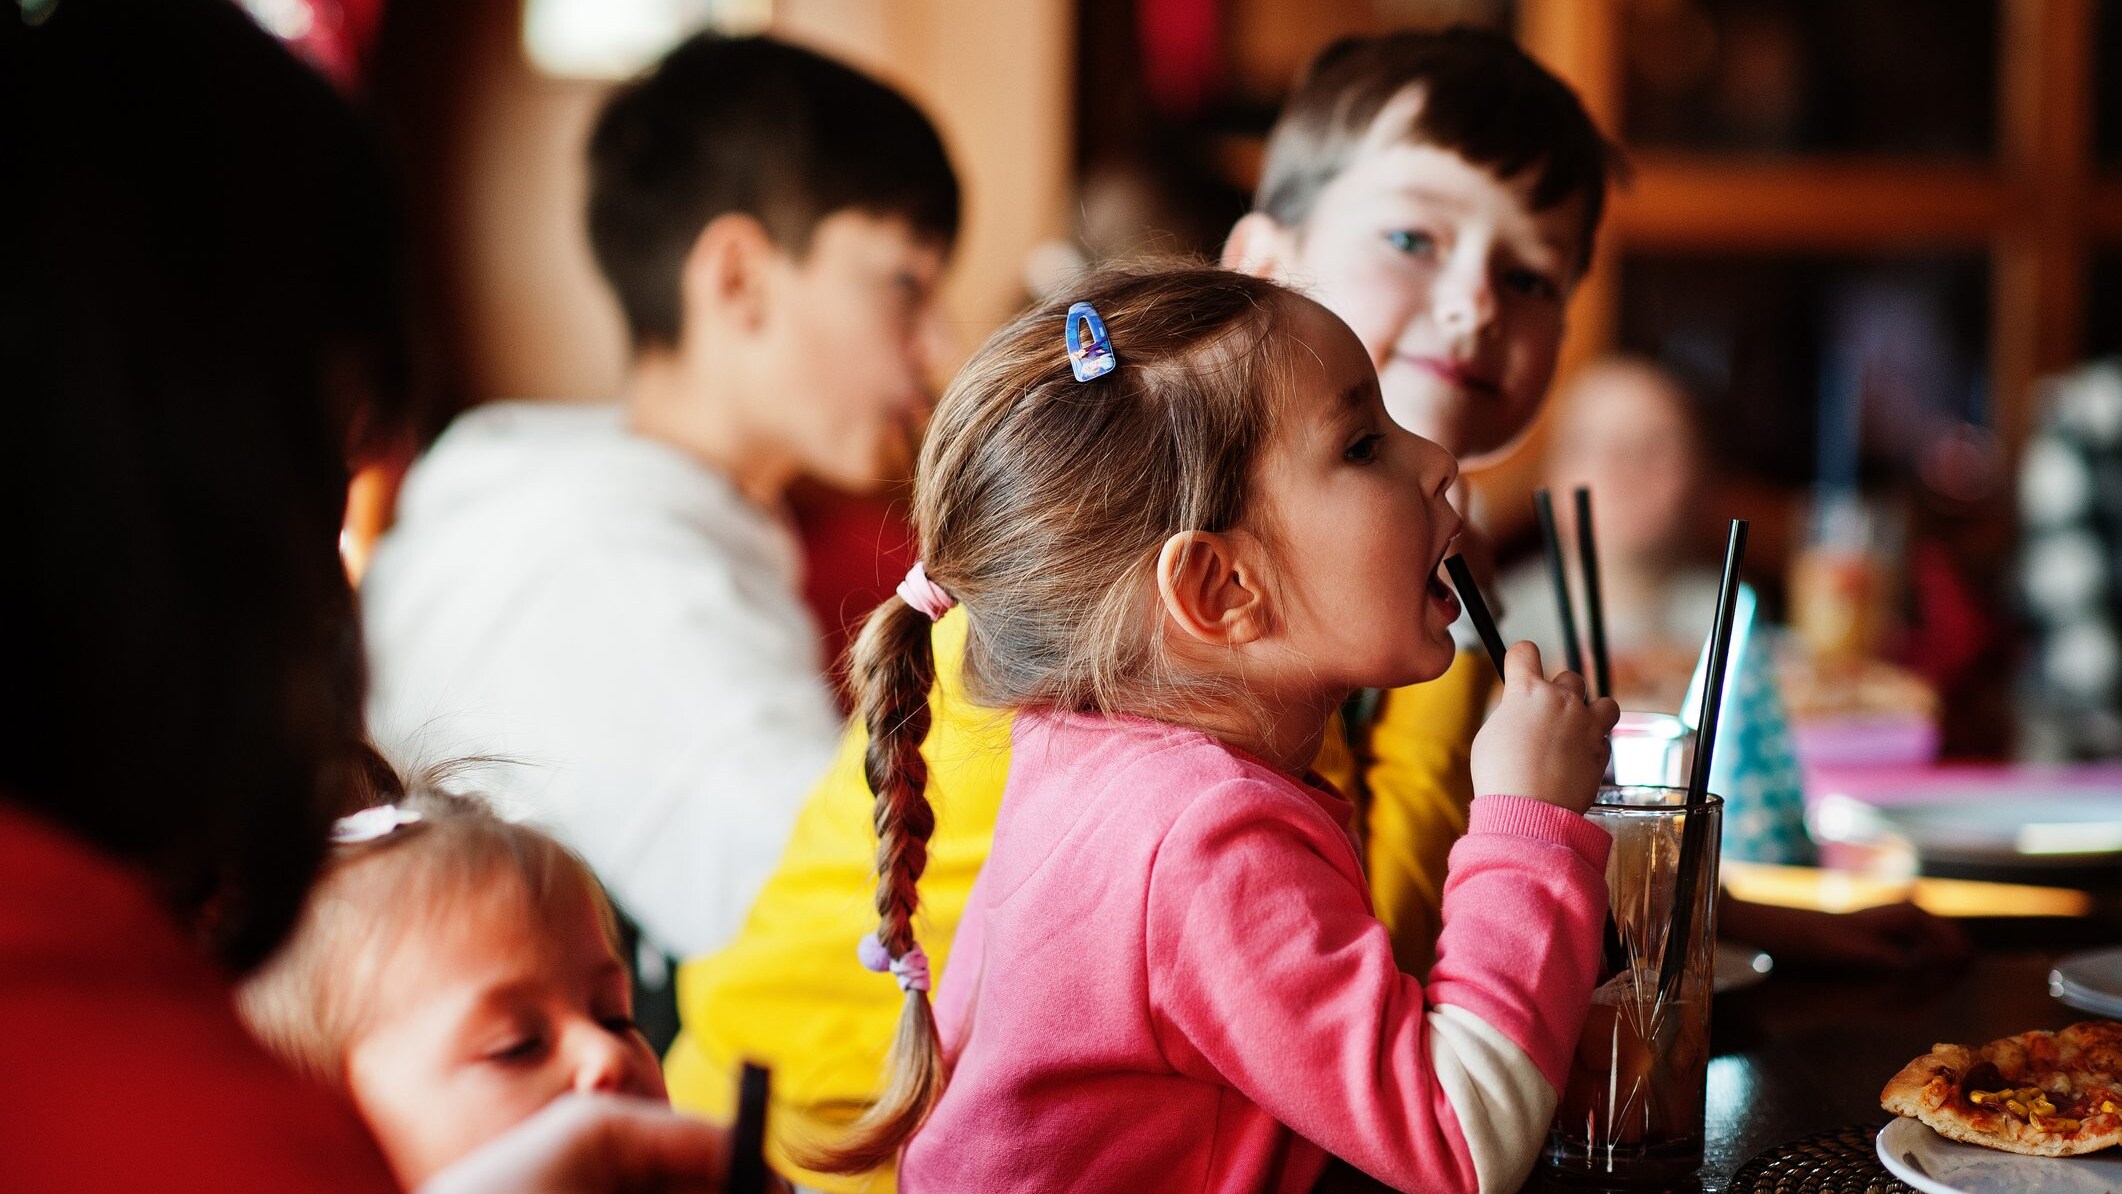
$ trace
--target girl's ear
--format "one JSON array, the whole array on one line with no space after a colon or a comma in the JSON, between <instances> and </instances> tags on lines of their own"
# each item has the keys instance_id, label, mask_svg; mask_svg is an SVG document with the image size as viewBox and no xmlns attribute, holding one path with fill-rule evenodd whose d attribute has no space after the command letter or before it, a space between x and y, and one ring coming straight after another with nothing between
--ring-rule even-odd
<instances>
[{"instance_id":1,"label":"girl's ear","mask_svg":"<svg viewBox=\"0 0 2122 1194\"><path fill-rule=\"evenodd\" d=\"M1225 268L1256 277L1272 280L1283 277L1294 262L1296 248L1294 231L1284 227L1264 213L1252 212L1243 217L1234 225L1222 251L1220 264Z\"/></svg>"},{"instance_id":2,"label":"girl's ear","mask_svg":"<svg viewBox=\"0 0 2122 1194\"><path fill-rule=\"evenodd\" d=\"M1160 551L1157 567L1158 592L1166 615L1186 637L1207 645L1229 647L1247 645L1263 637L1269 626L1267 597L1252 555L1243 549L1250 544L1231 533L1185 532L1168 537Z\"/></svg>"},{"instance_id":3,"label":"girl's ear","mask_svg":"<svg viewBox=\"0 0 2122 1194\"><path fill-rule=\"evenodd\" d=\"M768 297L769 270L779 251L764 226L754 217L740 213L728 213L713 219L701 229L683 263L680 282L682 316L681 339L688 337L696 323L709 320L750 331L764 322Z\"/></svg>"}]
</instances>

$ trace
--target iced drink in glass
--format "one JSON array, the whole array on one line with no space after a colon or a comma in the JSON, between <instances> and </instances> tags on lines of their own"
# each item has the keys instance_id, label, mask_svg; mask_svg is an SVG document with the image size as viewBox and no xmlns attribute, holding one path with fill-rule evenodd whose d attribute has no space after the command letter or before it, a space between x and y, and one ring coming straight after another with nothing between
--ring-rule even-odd
<instances>
[{"instance_id":1,"label":"iced drink in glass","mask_svg":"<svg viewBox=\"0 0 2122 1194\"><path fill-rule=\"evenodd\" d=\"M1605 787L1586 815L1614 838L1607 871L1611 907L1601 974L1550 1133L1545 1160L1556 1175L1608 1185L1661 1184L1688 1176L1702 1163L1721 799L1714 796L1687 810L1685 789L1647 786ZM1661 965L1673 919L1682 831L1687 816L1700 818L1703 851L1688 898L1691 904L1683 966L1671 987L1660 987Z\"/></svg>"}]
</instances>

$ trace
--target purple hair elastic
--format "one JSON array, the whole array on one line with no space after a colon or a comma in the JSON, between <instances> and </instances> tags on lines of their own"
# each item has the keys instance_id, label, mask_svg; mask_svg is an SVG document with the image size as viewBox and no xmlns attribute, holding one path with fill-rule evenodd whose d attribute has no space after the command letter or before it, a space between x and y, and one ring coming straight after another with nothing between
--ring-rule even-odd
<instances>
[{"instance_id":1,"label":"purple hair elastic","mask_svg":"<svg viewBox=\"0 0 2122 1194\"><path fill-rule=\"evenodd\" d=\"M858 958L866 969L880 973L888 971L894 976L903 992L916 990L926 993L931 987L929 963L924 950L916 944L902 958L892 959L876 934L872 933L864 936L858 944Z\"/></svg>"}]
</instances>

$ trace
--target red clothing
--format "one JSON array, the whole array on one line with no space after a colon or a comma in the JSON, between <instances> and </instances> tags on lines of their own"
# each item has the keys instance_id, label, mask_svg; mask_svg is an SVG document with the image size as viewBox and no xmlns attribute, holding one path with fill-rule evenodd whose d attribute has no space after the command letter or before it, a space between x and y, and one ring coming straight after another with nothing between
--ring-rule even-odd
<instances>
[{"instance_id":1,"label":"red clothing","mask_svg":"<svg viewBox=\"0 0 2122 1194\"><path fill-rule=\"evenodd\" d=\"M0 799L0 1102L0 1189L12 1194L96 1194L276 1192L377 1194L398 1189L374 1143L348 1105L282 1067L251 1038L234 1014L229 987L212 963L160 906L144 878L61 831Z\"/></svg>"},{"instance_id":2,"label":"red clothing","mask_svg":"<svg viewBox=\"0 0 2122 1194\"><path fill-rule=\"evenodd\" d=\"M915 532L906 520L904 499L887 496L845 494L816 485L801 487L790 499L804 552L803 598L821 631L822 656L843 715L852 709L844 669L845 653L870 613L891 594L916 559Z\"/></svg>"}]
</instances>

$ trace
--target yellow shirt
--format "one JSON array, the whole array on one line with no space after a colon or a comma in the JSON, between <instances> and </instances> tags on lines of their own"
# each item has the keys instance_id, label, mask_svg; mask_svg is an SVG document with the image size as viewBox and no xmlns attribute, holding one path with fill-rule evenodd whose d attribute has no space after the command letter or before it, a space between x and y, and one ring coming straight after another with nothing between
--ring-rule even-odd
<instances>
[{"instance_id":1,"label":"yellow shirt","mask_svg":"<svg viewBox=\"0 0 2122 1194\"><path fill-rule=\"evenodd\" d=\"M746 1058L772 1067L774 1097L768 1146L771 1162L801 1183L829 1191L889 1191L894 1184L888 1171L854 1178L809 1173L793 1167L785 1150L793 1143L830 1141L874 1098L904 1000L892 978L864 970L856 960L856 943L875 928L873 802L862 771L864 736L859 726L849 729L832 767L805 804L785 852L734 942L719 953L690 961L678 973L682 1031L666 1060L666 1080L675 1105L724 1124L733 1119L737 1073ZM1367 734L1363 734L1369 863L1379 916L1393 932L1403 966L1426 968L1437 929L1446 853L1465 826L1471 796L1466 755L1488 691L1485 660L1464 653L1439 681L1385 694ZM939 680L925 754L935 819L916 930L938 977L948 963L951 941L990 843L1008 769L1010 715L969 705L957 683L966 630L962 611L937 624L933 638ZM1337 719L1327 734L1314 770L1349 793L1358 766Z\"/></svg>"}]
</instances>

